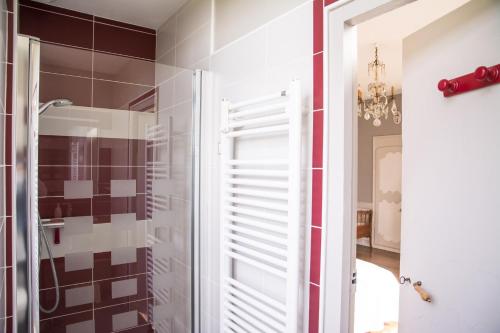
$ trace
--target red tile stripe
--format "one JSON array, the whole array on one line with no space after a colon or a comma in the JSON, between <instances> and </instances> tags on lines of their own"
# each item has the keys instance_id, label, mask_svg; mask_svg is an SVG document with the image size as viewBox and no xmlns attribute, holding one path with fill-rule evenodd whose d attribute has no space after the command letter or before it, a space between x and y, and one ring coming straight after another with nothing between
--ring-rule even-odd
<instances>
[{"instance_id":1,"label":"red tile stripe","mask_svg":"<svg viewBox=\"0 0 500 333\"><path fill-rule=\"evenodd\" d=\"M312 160L311 209L310 246L309 289L309 318L308 329L309 333L318 333L320 324L321 258L322 243L321 242L323 229L322 216L323 162L323 136L324 120L323 89L324 85L323 70L323 55L324 51L323 38L323 21L324 7L334 1L329 0L314 0L313 7L313 130L312 137L313 144L312 151Z\"/></svg>"},{"instance_id":2,"label":"red tile stripe","mask_svg":"<svg viewBox=\"0 0 500 333\"><path fill-rule=\"evenodd\" d=\"M324 114L323 110L318 110L313 113L313 140L312 163L312 168L322 168L323 162L323 122Z\"/></svg>"}]
</instances>

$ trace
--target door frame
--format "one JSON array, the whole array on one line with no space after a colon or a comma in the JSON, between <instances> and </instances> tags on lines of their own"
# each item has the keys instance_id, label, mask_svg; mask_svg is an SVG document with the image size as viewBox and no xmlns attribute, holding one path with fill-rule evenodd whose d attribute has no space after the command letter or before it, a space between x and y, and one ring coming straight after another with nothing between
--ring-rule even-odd
<instances>
[{"instance_id":1,"label":"door frame","mask_svg":"<svg viewBox=\"0 0 500 333\"><path fill-rule=\"evenodd\" d=\"M354 217L356 204L357 180L355 176L357 159L355 154L357 149L357 113L353 111L355 104L357 43L356 25L416 0L339 0L325 7L323 17L324 66L323 70L324 84L324 110L323 153L322 219L325 230L322 236L322 260L321 275L323 280L320 301L320 315L319 332L351 332L353 327L354 288L352 283L355 230Z\"/></svg>"}]
</instances>

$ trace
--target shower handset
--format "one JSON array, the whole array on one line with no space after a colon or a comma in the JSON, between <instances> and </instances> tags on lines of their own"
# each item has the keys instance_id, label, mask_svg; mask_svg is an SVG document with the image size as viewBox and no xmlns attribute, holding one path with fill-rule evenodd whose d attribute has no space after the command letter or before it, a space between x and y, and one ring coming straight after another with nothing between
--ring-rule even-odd
<instances>
[{"instance_id":1,"label":"shower handset","mask_svg":"<svg viewBox=\"0 0 500 333\"><path fill-rule=\"evenodd\" d=\"M52 100L43 104L39 107L39 115L41 115L46 111L52 106L57 107L61 107L73 105L73 103L71 100L67 99L54 99L56 100Z\"/></svg>"}]
</instances>

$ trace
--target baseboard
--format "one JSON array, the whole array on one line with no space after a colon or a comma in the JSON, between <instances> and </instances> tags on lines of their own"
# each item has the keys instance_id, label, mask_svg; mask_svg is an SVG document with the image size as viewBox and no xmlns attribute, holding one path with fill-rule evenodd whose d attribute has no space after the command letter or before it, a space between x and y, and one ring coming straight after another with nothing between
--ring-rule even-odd
<instances>
[{"instance_id":1,"label":"baseboard","mask_svg":"<svg viewBox=\"0 0 500 333\"><path fill-rule=\"evenodd\" d=\"M370 247L370 243L369 238L360 238L359 240L358 238L356 244L359 245Z\"/></svg>"},{"instance_id":2,"label":"baseboard","mask_svg":"<svg viewBox=\"0 0 500 333\"><path fill-rule=\"evenodd\" d=\"M357 204L357 208L360 209L373 209L373 203L371 202L362 202L358 201Z\"/></svg>"}]
</instances>

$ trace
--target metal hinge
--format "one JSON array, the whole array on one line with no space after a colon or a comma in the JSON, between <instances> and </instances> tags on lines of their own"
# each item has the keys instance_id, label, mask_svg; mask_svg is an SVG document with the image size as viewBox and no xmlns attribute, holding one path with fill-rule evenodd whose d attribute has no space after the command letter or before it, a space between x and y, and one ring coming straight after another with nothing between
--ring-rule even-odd
<instances>
[{"instance_id":1,"label":"metal hinge","mask_svg":"<svg viewBox=\"0 0 500 333\"><path fill-rule=\"evenodd\" d=\"M352 275L352 279L351 281L352 285L356 285L357 281L357 272L353 272Z\"/></svg>"},{"instance_id":2,"label":"metal hinge","mask_svg":"<svg viewBox=\"0 0 500 333\"><path fill-rule=\"evenodd\" d=\"M218 142L218 147L217 145L218 152L217 150L218 155L221 155L222 154L221 147L221 142Z\"/></svg>"}]
</instances>

